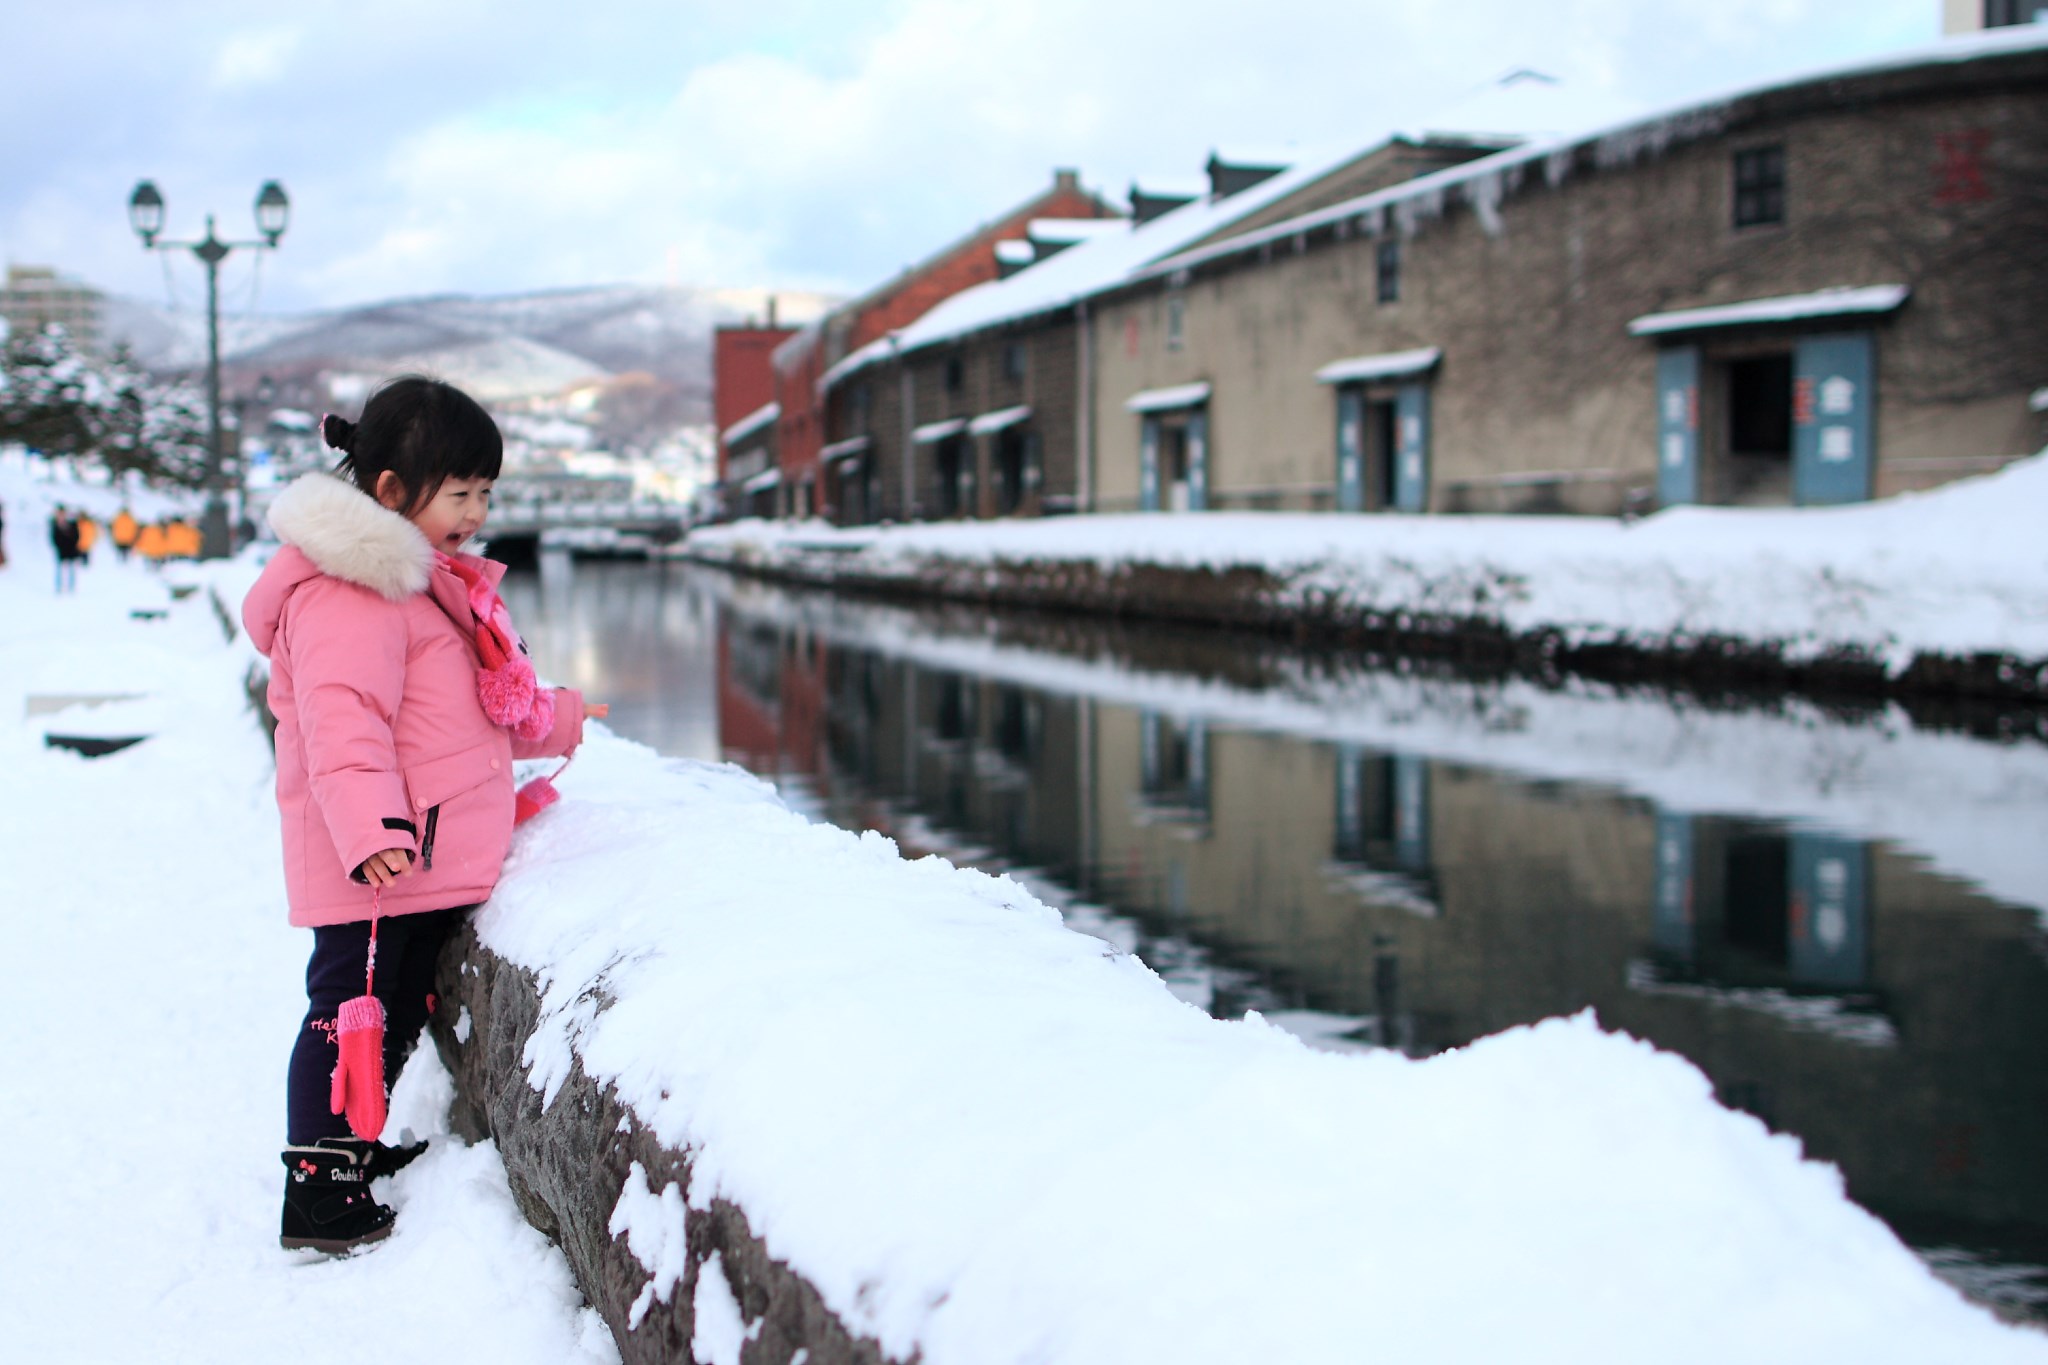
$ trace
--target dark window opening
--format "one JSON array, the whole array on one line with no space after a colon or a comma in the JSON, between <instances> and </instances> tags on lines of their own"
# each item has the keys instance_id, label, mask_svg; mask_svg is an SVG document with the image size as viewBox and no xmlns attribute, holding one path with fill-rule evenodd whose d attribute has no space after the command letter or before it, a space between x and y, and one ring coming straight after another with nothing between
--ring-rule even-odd
<instances>
[{"instance_id":1,"label":"dark window opening","mask_svg":"<svg viewBox=\"0 0 2048 1365\"><path fill-rule=\"evenodd\" d=\"M1167 300L1166 347L1169 351L1181 351L1185 343L1185 297L1177 292L1170 295Z\"/></svg>"},{"instance_id":2,"label":"dark window opening","mask_svg":"<svg viewBox=\"0 0 2048 1365\"><path fill-rule=\"evenodd\" d=\"M944 370L944 386L947 391L956 391L964 385L964 362L962 357L956 355L947 358Z\"/></svg>"},{"instance_id":3,"label":"dark window opening","mask_svg":"<svg viewBox=\"0 0 2048 1365\"><path fill-rule=\"evenodd\" d=\"M1190 454L1187 428L1184 422L1166 422L1161 424L1158 447L1158 474L1162 505L1171 511L1187 511L1190 503Z\"/></svg>"},{"instance_id":4,"label":"dark window opening","mask_svg":"<svg viewBox=\"0 0 2048 1365\"><path fill-rule=\"evenodd\" d=\"M1984 28L2015 26L2032 22L2037 13L2048 6L2043 4L2041 0L1986 0L1983 6Z\"/></svg>"},{"instance_id":5,"label":"dark window opening","mask_svg":"<svg viewBox=\"0 0 2048 1365\"><path fill-rule=\"evenodd\" d=\"M1399 238L1388 238L1379 243L1376 253L1376 298L1379 303L1397 302L1400 296L1401 246Z\"/></svg>"},{"instance_id":6,"label":"dark window opening","mask_svg":"<svg viewBox=\"0 0 2048 1365\"><path fill-rule=\"evenodd\" d=\"M1004 347L1002 363L1003 373L1006 379L1012 382L1021 382L1025 379L1027 370L1027 354L1025 346L1020 342L1011 342Z\"/></svg>"},{"instance_id":7,"label":"dark window opening","mask_svg":"<svg viewBox=\"0 0 2048 1365\"><path fill-rule=\"evenodd\" d=\"M1783 964L1788 953L1789 847L1785 835L1774 831L1732 832L1726 840L1724 856L1724 937L1729 946L1744 950L1774 964Z\"/></svg>"},{"instance_id":8,"label":"dark window opening","mask_svg":"<svg viewBox=\"0 0 2048 1365\"><path fill-rule=\"evenodd\" d=\"M1030 485L1032 442L1027 432L1014 426L999 432L996 443L996 468L998 507L999 514L1013 513L1021 507Z\"/></svg>"},{"instance_id":9,"label":"dark window opening","mask_svg":"<svg viewBox=\"0 0 2048 1365\"><path fill-rule=\"evenodd\" d=\"M1397 501L1397 404L1390 400L1368 400L1365 405L1365 474L1368 497L1375 499L1368 505L1381 509L1394 507Z\"/></svg>"},{"instance_id":10,"label":"dark window opening","mask_svg":"<svg viewBox=\"0 0 2048 1365\"><path fill-rule=\"evenodd\" d=\"M1728 366L1729 424L1729 451L1736 456L1764 456L1789 460L1792 449L1792 417L1793 357L1787 354L1732 361Z\"/></svg>"},{"instance_id":11,"label":"dark window opening","mask_svg":"<svg viewBox=\"0 0 2048 1365\"><path fill-rule=\"evenodd\" d=\"M1781 223L1785 220L1785 166L1783 145L1774 145L1737 152L1734 159L1735 200L1734 205L1734 226L1738 228Z\"/></svg>"},{"instance_id":12,"label":"dark window opening","mask_svg":"<svg viewBox=\"0 0 2048 1365\"><path fill-rule=\"evenodd\" d=\"M972 448L966 438L956 435L941 442L937 450L936 467L938 508L941 518L972 514L975 488L975 472Z\"/></svg>"}]
</instances>

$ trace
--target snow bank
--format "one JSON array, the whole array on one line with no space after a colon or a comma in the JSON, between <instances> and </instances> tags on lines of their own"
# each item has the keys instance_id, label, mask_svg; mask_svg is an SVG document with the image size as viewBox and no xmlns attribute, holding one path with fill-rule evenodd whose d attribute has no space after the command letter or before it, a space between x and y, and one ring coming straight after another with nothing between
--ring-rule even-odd
<instances>
[{"instance_id":1,"label":"snow bank","mask_svg":"<svg viewBox=\"0 0 2048 1365\"><path fill-rule=\"evenodd\" d=\"M2037 530L2048 501L2048 451L1987 476L1854 506L1806 509L1673 508L1629 524L1593 518L1259 513L1145 514L837 529L823 523L740 522L691 532L687 553L714 562L911 583L936 569L1068 561L1114 571L1137 567L1261 571L1279 582L1277 606L1452 619L1495 625L1517 637L1552 632L1571 646L1614 644L1650 650L1683 650L1709 638L1742 641L1795 663L1843 655L1877 660L1895 677L1920 656L1959 658L1990 652L2048 667L2048 546Z\"/></svg>"},{"instance_id":2,"label":"snow bank","mask_svg":"<svg viewBox=\"0 0 2048 1365\"><path fill-rule=\"evenodd\" d=\"M506 1365L617 1361L608 1333L586 1308L560 1254L518 1216L495 1148L438 1138L427 1156L379 1190L401 1213L395 1234L372 1255L324 1263L279 1250L285 1063L304 1008L303 973L311 936L286 924L270 752L241 691L247 654L227 642L205 593L174 603L162 578L98 549L74 596L54 597L44 520L53 499L110 513L109 491L36 481L23 465L0 458L8 560L0 581L0 867L7 923L9 1043L0 1053L0 1152L6 1156L8 1231L0 1256L0 1336L11 1359L41 1361L345 1362L486 1359ZM443 1134L448 1078L428 1048L402 1080L392 1126ZM96 761L44 746L44 732L96 727L147 730L148 742ZM125 709L80 706L28 715L30 697L142 695ZM134 608L165 611L163 619L133 620Z\"/></svg>"},{"instance_id":3,"label":"snow bank","mask_svg":"<svg viewBox=\"0 0 2048 1365\"><path fill-rule=\"evenodd\" d=\"M523 831L505 881L477 924L488 950L536 974L543 1000L523 1061L544 1105L580 1071L607 1088L669 1148L689 1155L685 1219L727 1200L845 1324L902 1360L1117 1360L1488 1360L1526 1346L1552 1358L1594 1361L1858 1358L2048 1359L2048 1341L1971 1309L1845 1195L1834 1169L1801 1160L1796 1142L1718 1105L1697 1069L1580 1016L1513 1031L1429 1060L1317 1053L1259 1018L1219 1022L1174 998L1145 965L1072 930L1020 886L930 858L907 864L886 837L809 824L739 769L668 759L608 737L592 743L563 780L564 802ZM644 1181L619 1198L612 1229L647 1249L646 1274L671 1275L667 1191Z\"/></svg>"}]
</instances>

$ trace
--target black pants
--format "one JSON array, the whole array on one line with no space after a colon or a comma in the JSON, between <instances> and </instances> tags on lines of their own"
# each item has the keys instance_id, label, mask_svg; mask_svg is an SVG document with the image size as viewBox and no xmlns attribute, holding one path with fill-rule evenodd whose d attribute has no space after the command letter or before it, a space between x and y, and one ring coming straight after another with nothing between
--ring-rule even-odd
<instances>
[{"instance_id":1,"label":"black pants","mask_svg":"<svg viewBox=\"0 0 2048 1365\"><path fill-rule=\"evenodd\" d=\"M314 928L315 945L306 970L309 1007L291 1055L288 1085L288 1144L305 1146L325 1137L349 1136L346 1116L330 1112L331 1078L339 1057L335 1023L341 1003L364 993L370 924L365 921ZM396 1081L435 1005L433 993L437 961L442 947L473 905L378 919L375 994L385 1008L384 1070L387 1088Z\"/></svg>"}]
</instances>

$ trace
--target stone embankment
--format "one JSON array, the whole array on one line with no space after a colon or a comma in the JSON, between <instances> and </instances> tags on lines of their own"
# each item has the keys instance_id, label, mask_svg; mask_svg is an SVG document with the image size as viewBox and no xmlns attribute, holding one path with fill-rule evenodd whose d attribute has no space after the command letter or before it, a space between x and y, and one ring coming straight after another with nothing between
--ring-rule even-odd
<instances>
[{"instance_id":1,"label":"stone embankment","mask_svg":"<svg viewBox=\"0 0 2048 1365\"><path fill-rule=\"evenodd\" d=\"M649 1188L690 1188L691 1158L668 1147L644 1126L611 1085L600 1085L578 1066L550 1099L530 1084L523 1054L543 1015L542 988L533 972L505 961L479 942L473 925L450 944L443 955L433 1039L456 1084L450 1125L463 1139L497 1142L517 1205L528 1221L560 1246L588 1302L608 1324L627 1365L667 1365L691 1360L699 1277L713 1257L752 1336L744 1355L750 1365L785 1365L802 1350L806 1365L879 1365L888 1358L875 1342L857 1337L831 1312L814 1286L770 1254L739 1208L719 1197L684 1221L684 1246L670 1249L674 1279L666 1297L647 1294L651 1273L613 1227L613 1215L638 1165Z\"/></svg>"},{"instance_id":2,"label":"stone embankment","mask_svg":"<svg viewBox=\"0 0 2048 1365\"><path fill-rule=\"evenodd\" d=\"M924 558L871 565L856 553L735 554L722 549L684 551L693 562L773 582L852 593L895 602L938 602L1255 634L1315 648L1335 648L1383 658L1438 662L1477 674L1509 674L1547 680L1570 675L1613 684L1656 684L1701 693L1790 693L1848 701L1894 700L1921 711L1951 706L2036 708L2048 703L2048 661L1998 651L1916 652L1902 669L1856 646L1791 652L1782 643L1709 632L1640 637L1621 631L1590 632L1545 625L1517 628L1484 607L1484 589L1467 598L1478 610L1389 608L1366 604L1340 592L1316 592L1266 568L1097 563L1089 560Z\"/></svg>"}]
</instances>

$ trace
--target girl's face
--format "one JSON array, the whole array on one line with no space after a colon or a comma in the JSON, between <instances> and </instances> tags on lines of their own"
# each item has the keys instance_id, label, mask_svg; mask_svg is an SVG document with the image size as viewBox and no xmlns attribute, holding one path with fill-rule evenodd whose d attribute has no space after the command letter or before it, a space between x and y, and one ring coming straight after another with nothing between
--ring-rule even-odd
<instances>
[{"instance_id":1,"label":"girl's face","mask_svg":"<svg viewBox=\"0 0 2048 1365\"><path fill-rule=\"evenodd\" d=\"M488 512L493 479L479 478L450 478L444 481L432 498L409 517L436 550L452 555L481 529Z\"/></svg>"}]
</instances>

